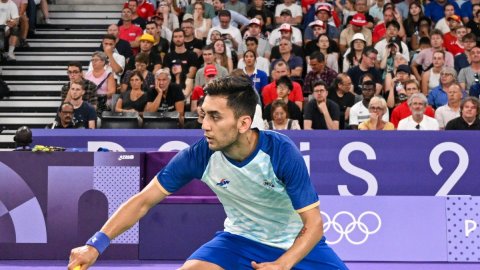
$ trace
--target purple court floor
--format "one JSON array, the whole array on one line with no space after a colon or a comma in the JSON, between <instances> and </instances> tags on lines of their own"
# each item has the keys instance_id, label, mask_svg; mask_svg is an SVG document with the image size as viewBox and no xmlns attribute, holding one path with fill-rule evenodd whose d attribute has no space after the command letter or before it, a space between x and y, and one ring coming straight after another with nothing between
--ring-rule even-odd
<instances>
[{"instance_id":1,"label":"purple court floor","mask_svg":"<svg viewBox=\"0 0 480 270\"><path fill-rule=\"evenodd\" d=\"M382 263L376 262L372 263L362 262L351 262L347 264L350 270L434 270L476 270L480 269L480 263ZM139 269L146 270L173 270L178 268L181 266L182 262L154 261L99 261L92 267L89 269L97 269L104 270L108 269L129 270ZM24 270L28 269L41 270L55 270L66 269L67 261L29 260L4 260L0 262L0 269L5 270Z\"/></svg>"}]
</instances>

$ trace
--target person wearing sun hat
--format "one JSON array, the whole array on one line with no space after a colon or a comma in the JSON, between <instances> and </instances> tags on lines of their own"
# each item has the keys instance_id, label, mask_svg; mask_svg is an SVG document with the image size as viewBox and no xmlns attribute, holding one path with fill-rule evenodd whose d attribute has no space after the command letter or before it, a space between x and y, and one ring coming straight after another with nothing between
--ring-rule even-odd
<instances>
[{"instance_id":1,"label":"person wearing sun hat","mask_svg":"<svg viewBox=\"0 0 480 270\"><path fill-rule=\"evenodd\" d=\"M346 50L343 56L343 72L347 72L349 68L350 68L359 64L362 57L362 53L364 48L367 47L365 38L363 34L361 33L357 33L353 35L353 36L348 48Z\"/></svg>"},{"instance_id":2,"label":"person wearing sun hat","mask_svg":"<svg viewBox=\"0 0 480 270\"><path fill-rule=\"evenodd\" d=\"M367 22L364 14L360 13L356 13L349 22L349 26L342 30L340 37L339 46L341 54L345 53L353 36L358 33L362 33L364 38L367 43L367 46L370 46L372 43L372 33L367 27L366 29Z\"/></svg>"}]
</instances>

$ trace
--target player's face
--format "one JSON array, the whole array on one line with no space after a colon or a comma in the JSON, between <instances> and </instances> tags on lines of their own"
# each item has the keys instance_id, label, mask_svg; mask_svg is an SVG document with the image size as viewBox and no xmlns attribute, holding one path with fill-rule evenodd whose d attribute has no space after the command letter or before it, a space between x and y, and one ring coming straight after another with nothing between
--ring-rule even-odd
<instances>
[{"instance_id":1,"label":"player's face","mask_svg":"<svg viewBox=\"0 0 480 270\"><path fill-rule=\"evenodd\" d=\"M239 121L235 116L233 110L227 106L227 101L226 97L220 96L211 96L207 95L202 105L202 109L205 113L205 116L203 120L202 127L210 149L214 151L227 151L237 142L239 135Z\"/></svg>"}]
</instances>

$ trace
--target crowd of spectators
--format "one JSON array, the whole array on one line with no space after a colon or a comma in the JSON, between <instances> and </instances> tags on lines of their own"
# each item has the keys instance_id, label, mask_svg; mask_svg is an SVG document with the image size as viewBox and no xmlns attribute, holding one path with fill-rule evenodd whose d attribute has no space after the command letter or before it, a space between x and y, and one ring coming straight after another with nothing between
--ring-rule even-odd
<instances>
[{"instance_id":1,"label":"crowd of spectators","mask_svg":"<svg viewBox=\"0 0 480 270\"><path fill-rule=\"evenodd\" d=\"M37 6L40 7L43 14L43 22L47 24L51 24L51 20L49 16L48 4L47 0L0 0L0 39L4 40L8 40L8 45L4 46L0 46L0 51L5 53L1 56L8 61L15 61L16 59L14 51L16 47L30 47L26 40L28 35L33 33L37 22Z\"/></svg>"},{"instance_id":2,"label":"crowd of spectators","mask_svg":"<svg viewBox=\"0 0 480 270\"><path fill-rule=\"evenodd\" d=\"M231 74L249 77L259 97L258 129L324 129L395 130L479 129L480 59L480 0L434 0L422 2L411 0L335 0L304 0L297 2L290 0L197 0L192 2L179 0L159 1L157 7L145 0L130 0L125 3L119 22L108 27L98 52L93 53L88 71L82 72L81 65L72 62L68 68L70 81L62 91L65 101L74 105L76 120L78 103L72 96L76 86L84 87L84 102L96 110L99 117L104 110L137 112L141 116L145 112L159 112L176 111L179 115L179 127L183 127L185 111L199 114L199 120L191 127L201 127L203 89L211 80ZM87 122L83 125L91 128L88 116L77 116Z\"/></svg>"}]
</instances>

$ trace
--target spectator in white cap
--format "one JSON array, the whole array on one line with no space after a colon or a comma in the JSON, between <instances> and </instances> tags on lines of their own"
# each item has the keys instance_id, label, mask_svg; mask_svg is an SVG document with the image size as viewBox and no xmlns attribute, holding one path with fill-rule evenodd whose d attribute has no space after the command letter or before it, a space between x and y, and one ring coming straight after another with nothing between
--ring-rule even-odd
<instances>
[{"instance_id":1,"label":"spectator in white cap","mask_svg":"<svg viewBox=\"0 0 480 270\"><path fill-rule=\"evenodd\" d=\"M284 23L281 19L282 13L286 11L286 10L290 11L290 16L291 16L293 20L291 23L293 25L299 25L302 21L303 14L301 8L298 4L294 3L297 1L291 0L284 0L282 4L277 5L275 9L275 20L277 24Z\"/></svg>"},{"instance_id":2,"label":"spectator in white cap","mask_svg":"<svg viewBox=\"0 0 480 270\"><path fill-rule=\"evenodd\" d=\"M260 20L256 18L251 19L247 30L244 35L242 43L239 46L237 53L238 57L241 58L243 57L243 53L247 50L246 41L247 37L252 37L256 38L258 42L257 51L256 50L257 55L262 56L266 58L270 58L270 52L271 50L270 45L263 35L261 31L262 27L262 24Z\"/></svg>"},{"instance_id":3,"label":"spectator in white cap","mask_svg":"<svg viewBox=\"0 0 480 270\"><path fill-rule=\"evenodd\" d=\"M358 33L362 33L368 47L372 44L372 35L370 29L366 28L367 22L364 14L358 13L353 16L348 25L340 34L340 40L339 44L340 48L340 53L344 54L349 46L349 43L352 39L354 35Z\"/></svg>"},{"instance_id":4,"label":"spectator in white cap","mask_svg":"<svg viewBox=\"0 0 480 270\"><path fill-rule=\"evenodd\" d=\"M290 39L291 42L299 46L302 46L302 35L301 31L297 28L287 23L283 23L277 28L272 31L269 37L269 42L271 47L278 46L281 39L286 38L286 39Z\"/></svg>"},{"instance_id":5,"label":"spectator in white cap","mask_svg":"<svg viewBox=\"0 0 480 270\"><path fill-rule=\"evenodd\" d=\"M332 15L332 7L329 5L319 5L316 11L316 19L323 21L326 25L326 31L329 37L334 40L338 43L339 42L340 32L334 25L328 23ZM312 40L314 39L313 30L311 27L306 27L304 35L306 40Z\"/></svg>"},{"instance_id":6,"label":"spectator in white cap","mask_svg":"<svg viewBox=\"0 0 480 270\"><path fill-rule=\"evenodd\" d=\"M316 41L320 34L326 33L326 25L323 21L319 20L316 20L308 24L308 27L312 28L313 32L313 39L307 39L305 36L304 41L306 50L308 50L309 46L314 47L312 48L316 49L316 44L315 46ZM306 52L307 56L309 53ZM314 45L309 45L309 44L313 44Z\"/></svg>"}]
</instances>

